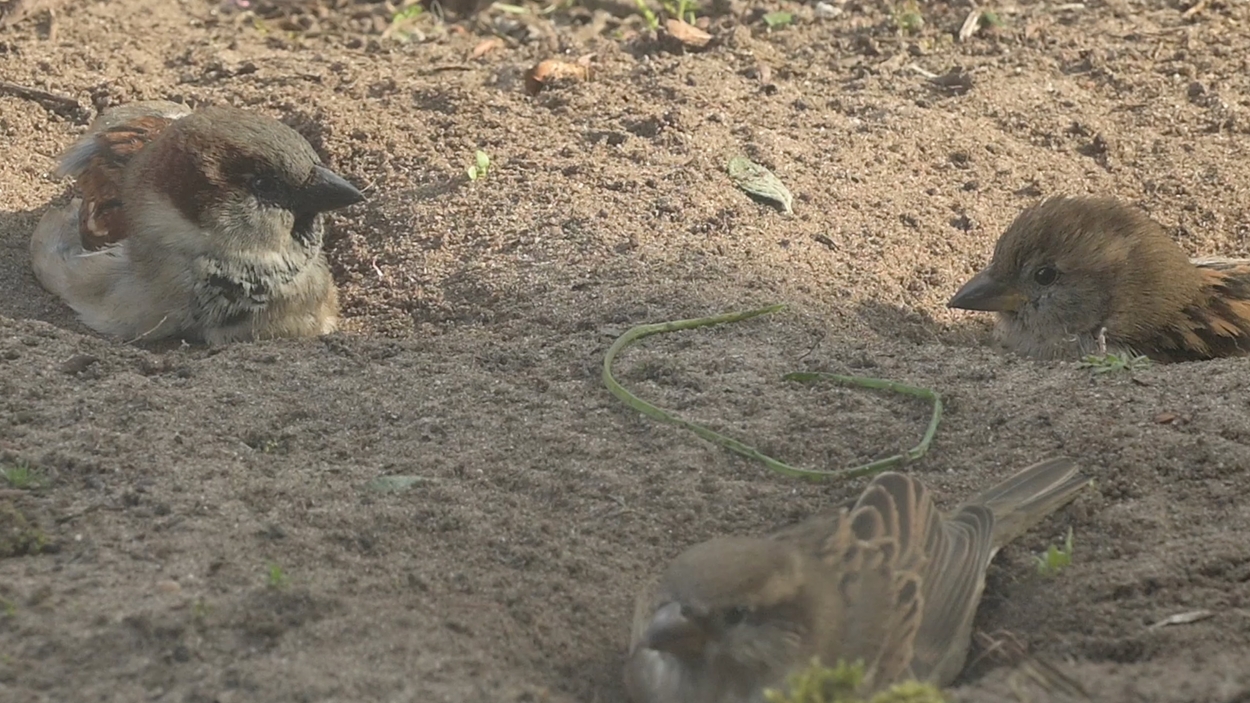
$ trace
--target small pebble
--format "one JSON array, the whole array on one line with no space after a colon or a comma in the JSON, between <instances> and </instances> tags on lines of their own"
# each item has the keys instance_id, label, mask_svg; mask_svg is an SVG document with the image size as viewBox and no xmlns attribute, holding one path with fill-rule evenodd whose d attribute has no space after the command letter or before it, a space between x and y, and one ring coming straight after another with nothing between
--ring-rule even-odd
<instances>
[{"instance_id":1,"label":"small pebble","mask_svg":"<svg viewBox=\"0 0 1250 703\"><path fill-rule=\"evenodd\" d=\"M822 0L815 5L815 16L819 19L833 19L843 14L843 9Z\"/></svg>"}]
</instances>

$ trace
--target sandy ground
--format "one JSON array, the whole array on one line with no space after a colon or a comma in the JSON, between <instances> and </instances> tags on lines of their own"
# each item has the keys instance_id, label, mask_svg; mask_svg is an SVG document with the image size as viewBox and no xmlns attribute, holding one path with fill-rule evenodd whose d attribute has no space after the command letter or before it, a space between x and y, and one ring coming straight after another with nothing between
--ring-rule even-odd
<instances>
[{"instance_id":1,"label":"sandy ground","mask_svg":"<svg viewBox=\"0 0 1250 703\"><path fill-rule=\"evenodd\" d=\"M799 4L732 0L708 7L713 45L690 53L647 32L632 5L593 2L539 16L489 10L462 30L420 18L400 42L381 3L261 3L257 20L202 0L67 2L0 31L0 78L73 98L75 104L0 94L0 462L34 466L44 485L33 491L0 486L0 693L3 701L624 701L619 675L634 591L682 548L714 535L762 533L852 496L865 481L806 483L783 477L626 408L601 386L598 364L612 339L631 325L785 302L787 311L736 325L650 338L624 354L618 376L641 395L804 467L837 468L911 446L928 418L924 403L870 392L782 382L783 372L804 369L870 374L934 388L948 401L931 454L906 470L925 477L946 505L1032 461L1061 452L1080 458L1097 487L999 555L977 628L1018 642L1083 685L1096 701L1250 701L1250 377L1245 359L1150 368L1119 376L1004 357L987 348L986 319L943 307L1018 210L1045 194L1083 192L1115 195L1146 208L1192 253L1250 256L1250 6L1234 1L1091 1L1076 10L1038 1L993 7L1002 24L955 42L967 4L921 3L925 27L902 35L888 5L851 0L830 20ZM322 339L213 348L143 349L90 334L30 274L26 241L44 206L63 189L47 173L100 106L150 97L244 106L292 121L370 200L331 217L329 255L344 299L346 330ZM968 669L956 696L967 701L1058 700L991 656ZM725 162L740 153L770 167L796 195L793 217L746 198L726 177ZM523 72L541 58L593 54L594 81L527 95ZM1032 556L1074 529L1075 563L1053 579L1037 575ZM463 174L477 148L494 158L489 177L470 184ZM376 493L369 482L390 475L420 478L405 492ZM794 25L769 32L763 12L793 11ZM1155 628L1165 617L1198 611L1213 617ZM495 29L504 41L482 57L471 53ZM958 68L961 80L929 81Z\"/></svg>"}]
</instances>

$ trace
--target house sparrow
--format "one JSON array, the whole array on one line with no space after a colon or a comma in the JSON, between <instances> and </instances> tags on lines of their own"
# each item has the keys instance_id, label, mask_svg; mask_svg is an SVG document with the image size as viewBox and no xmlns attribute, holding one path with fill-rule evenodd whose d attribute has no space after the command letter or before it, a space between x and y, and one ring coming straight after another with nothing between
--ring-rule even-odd
<instances>
[{"instance_id":1,"label":"house sparrow","mask_svg":"<svg viewBox=\"0 0 1250 703\"><path fill-rule=\"evenodd\" d=\"M92 330L130 340L176 337L213 344L262 338L315 336L335 330L338 316L337 294L322 248L321 213L363 200L358 189L322 165L310 144L293 129L273 119L231 107L212 107L193 112L175 103L156 101L128 104L101 113L83 138L62 155L56 175L76 177L79 194L68 206L49 209L35 229L31 243L32 265L40 284L63 299Z\"/></svg>"},{"instance_id":2,"label":"house sparrow","mask_svg":"<svg viewBox=\"0 0 1250 703\"><path fill-rule=\"evenodd\" d=\"M998 549L1071 500L1088 482L1069 459L1059 458L1036 464L982 493L943 519L924 485L914 478L893 472L877 476L855 503L830 515L818 516L764 538L724 537L693 546L673 561L660 580L637 597L631 649L625 669L626 688L635 703L763 703L765 689L783 686L788 674L809 664L814 656L827 666L863 660L868 690L876 690L906 678L948 685L962 669L971 639L972 621L984 587L986 568Z\"/></svg>"},{"instance_id":3,"label":"house sparrow","mask_svg":"<svg viewBox=\"0 0 1250 703\"><path fill-rule=\"evenodd\" d=\"M991 263L969 281L949 300L948 307L997 312L997 336L1005 347L1023 355L1043 359L1078 358L1093 353L1141 354L1163 363L1250 354L1250 259L1188 258L1157 223L1136 209L1110 199L1060 196L1049 199L1021 213L998 240Z\"/></svg>"}]
</instances>

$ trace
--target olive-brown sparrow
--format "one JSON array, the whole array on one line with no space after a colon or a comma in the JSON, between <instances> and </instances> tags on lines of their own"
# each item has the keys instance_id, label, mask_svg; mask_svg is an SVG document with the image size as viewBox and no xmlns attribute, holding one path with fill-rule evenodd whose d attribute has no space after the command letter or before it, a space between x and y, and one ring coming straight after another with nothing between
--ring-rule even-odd
<instances>
[{"instance_id":1,"label":"olive-brown sparrow","mask_svg":"<svg viewBox=\"0 0 1250 703\"><path fill-rule=\"evenodd\" d=\"M660 580L638 596L625 678L627 689L635 703L763 703L765 689L782 686L788 674L817 658L826 665L862 660L870 690L910 678L946 685L962 670L970 643L973 619L984 587L986 568L999 548L1072 499L1088 482L1069 459L1059 458L1034 465L972 498L947 517L940 515L928 491L917 479L896 472L876 476L853 506L812 518L764 538L734 537L715 539L689 548L672 562Z\"/></svg>"},{"instance_id":2,"label":"olive-brown sparrow","mask_svg":"<svg viewBox=\"0 0 1250 703\"><path fill-rule=\"evenodd\" d=\"M1021 213L999 239L990 264L965 284L947 304L953 308L997 312L997 338L1008 350L1039 359L1070 359L1109 351L1144 355L1161 362L1188 361L1250 354L1250 259L1205 258L1189 259L1158 223L1136 209L1112 199L1055 196Z\"/></svg>"}]
</instances>

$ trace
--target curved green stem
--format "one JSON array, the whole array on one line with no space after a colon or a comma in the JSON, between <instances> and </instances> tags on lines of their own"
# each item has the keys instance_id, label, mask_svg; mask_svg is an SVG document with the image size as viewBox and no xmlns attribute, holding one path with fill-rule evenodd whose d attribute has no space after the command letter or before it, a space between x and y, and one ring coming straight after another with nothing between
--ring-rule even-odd
<instances>
[{"instance_id":1,"label":"curved green stem","mask_svg":"<svg viewBox=\"0 0 1250 703\"><path fill-rule=\"evenodd\" d=\"M920 444L906 452L851 468L829 471L801 469L772 458L744 443L672 414L636 396L616 381L612 374L612 364L619 353L638 340L656 334L740 321L781 310L785 305L774 305L763 308L714 316L640 325L629 329L612 344L604 357L602 379L608 389L626 405L655 420L685 428L702 438L736 453L758 461L774 471L787 476L818 480L833 478L851 478L878 473L895 466L919 459L928 449L940 421L942 404L939 396L933 391L881 379L803 372L787 374L785 380L809 381L827 379L846 384L896 392L931 400L935 406L929 426Z\"/></svg>"},{"instance_id":2,"label":"curved green stem","mask_svg":"<svg viewBox=\"0 0 1250 703\"><path fill-rule=\"evenodd\" d=\"M831 380L838 383L894 392L932 401L932 411L930 421L920 443L905 452L881 459L859 466L833 473L851 476L870 475L918 460L926 454L936 433L942 415L943 405L940 395L933 390L877 378L841 375L821 372L793 372L783 376L783 380L806 382L821 380Z\"/></svg>"}]
</instances>

